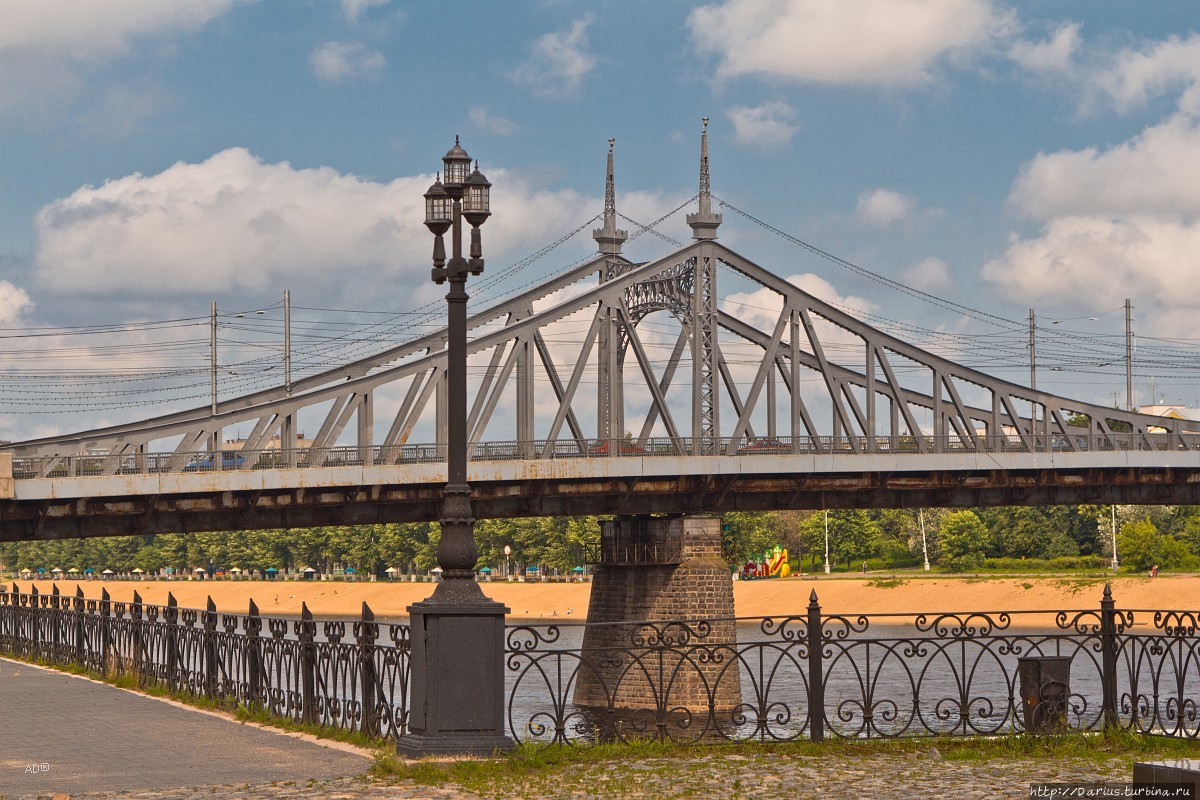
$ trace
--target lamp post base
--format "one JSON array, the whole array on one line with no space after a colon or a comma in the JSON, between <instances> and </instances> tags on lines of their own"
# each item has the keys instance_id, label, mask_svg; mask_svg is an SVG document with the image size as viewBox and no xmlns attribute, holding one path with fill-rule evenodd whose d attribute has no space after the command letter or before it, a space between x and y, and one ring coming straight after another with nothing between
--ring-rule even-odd
<instances>
[{"instance_id":1,"label":"lamp post base","mask_svg":"<svg viewBox=\"0 0 1200 800\"><path fill-rule=\"evenodd\" d=\"M408 731L397 743L397 753L409 757L452 754L481 756L511 750L516 744L506 733L503 659L506 606L486 598L474 581L443 581L430 598L407 607L410 615L412 688Z\"/></svg>"}]
</instances>

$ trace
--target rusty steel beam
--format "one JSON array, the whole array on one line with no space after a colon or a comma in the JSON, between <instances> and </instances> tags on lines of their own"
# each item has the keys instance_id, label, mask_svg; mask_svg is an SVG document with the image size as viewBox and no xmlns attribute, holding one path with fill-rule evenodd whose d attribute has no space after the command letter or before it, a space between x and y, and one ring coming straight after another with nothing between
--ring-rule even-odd
<instances>
[{"instance_id":1,"label":"rusty steel beam","mask_svg":"<svg viewBox=\"0 0 1200 800\"><path fill-rule=\"evenodd\" d=\"M711 513L789 509L850 508L974 507L1023 504L1047 505L1088 503L1155 504L1200 504L1200 469L1133 468L1091 469L1003 470L960 472L725 475L716 487L708 475L686 475L643 478L560 479L473 483L473 505L484 518L619 513ZM0 541L13 541L230 530L414 522L435 517L441 496L437 485L418 484L219 492L192 496L164 495L130 498L95 498L6 504L0 521Z\"/></svg>"}]
</instances>

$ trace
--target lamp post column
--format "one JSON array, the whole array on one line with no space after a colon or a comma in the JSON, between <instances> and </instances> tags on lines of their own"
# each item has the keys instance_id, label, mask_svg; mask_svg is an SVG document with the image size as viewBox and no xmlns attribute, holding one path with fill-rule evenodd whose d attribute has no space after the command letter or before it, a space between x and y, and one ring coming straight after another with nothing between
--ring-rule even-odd
<instances>
[{"instance_id":1,"label":"lamp post column","mask_svg":"<svg viewBox=\"0 0 1200 800\"><path fill-rule=\"evenodd\" d=\"M457 140L443 159L446 183L439 178L426 194L426 225L435 237L432 278L438 285L449 282L446 363L448 399L447 477L440 517L441 535L437 555L443 578L429 598L409 606L411 650L411 693L408 731L398 741L397 750L404 755L457 754L486 755L515 746L505 732L504 689L505 606L486 597L476 581L474 570L478 552L474 538L474 520L467 480L467 406L466 277L483 273L480 227L489 215L489 184L478 169L467 175L471 160ZM462 257L462 220L471 225L470 258ZM452 256L447 262L443 234L452 234Z\"/></svg>"}]
</instances>

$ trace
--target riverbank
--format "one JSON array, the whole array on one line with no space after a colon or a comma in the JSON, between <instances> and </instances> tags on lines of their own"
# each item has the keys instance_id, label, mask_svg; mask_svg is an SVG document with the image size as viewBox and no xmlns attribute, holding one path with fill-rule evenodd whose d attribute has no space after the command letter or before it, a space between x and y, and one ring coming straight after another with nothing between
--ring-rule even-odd
<instances>
[{"instance_id":1,"label":"riverbank","mask_svg":"<svg viewBox=\"0 0 1200 800\"><path fill-rule=\"evenodd\" d=\"M816 591L824 613L849 614L962 611L1016 611L1099 608L1105 579L1061 575L984 578L929 577L899 574L892 576L796 578L734 582L735 609L739 617L805 614L812 591ZM129 601L136 589L146 604L164 604L170 591L181 607L203 608L210 595L221 612L244 613L252 597L263 615L297 615L303 601L316 617L357 617L365 601L380 620L407 617L407 606L428 596L434 587L430 583L263 581L59 581L59 592L72 595L79 585L87 598L98 598L105 587L114 600ZM492 582L482 585L486 594L509 607L514 619L585 621L591 584L525 583ZM1196 610L1200 596L1200 576L1162 576L1152 579L1140 575L1113 578L1113 594L1119 608ZM51 581L36 582L39 592L50 593ZM18 582L21 591L28 592L31 582Z\"/></svg>"}]
</instances>

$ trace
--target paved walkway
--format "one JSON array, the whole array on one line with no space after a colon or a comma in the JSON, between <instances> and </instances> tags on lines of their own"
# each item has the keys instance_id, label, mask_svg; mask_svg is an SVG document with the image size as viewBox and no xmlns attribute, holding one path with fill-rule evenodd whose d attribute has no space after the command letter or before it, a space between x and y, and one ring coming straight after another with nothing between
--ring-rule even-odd
<instances>
[{"instance_id":1,"label":"paved walkway","mask_svg":"<svg viewBox=\"0 0 1200 800\"><path fill-rule=\"evenodd\" d=\"M0 658L0 798L107 793L115 797L131 796L139 790L180 789L174 796L185 796L184 787L293 781L300 784L362 774L372 763L365 755L335 749L129 692L104 684Z\"/></svg>"},{"instance_id":2,"label":"paved walkway","mask_svg":"<svg viewBox=\"0 0 1200 800\"><path fill-rule=\"evenodd\" d=\"M0 800L47 798L90 800L473 800L484 798L536 798L540 800L603 800L607 798L724 798L728 800L908 800L914 797L962 798L1027 798L1031 782L1130 782L1132 759L1082 760L1032 759L948 760L933 745L901 754L849 753L820 757L765 752L748 756L709 750L690 758L642 758L597 761L533 770L507 783L482 782L478 794L453 785L433 786L363 779L368 758L139 695L79 678L0 658Z\"/></svg>"}]
</instances>

